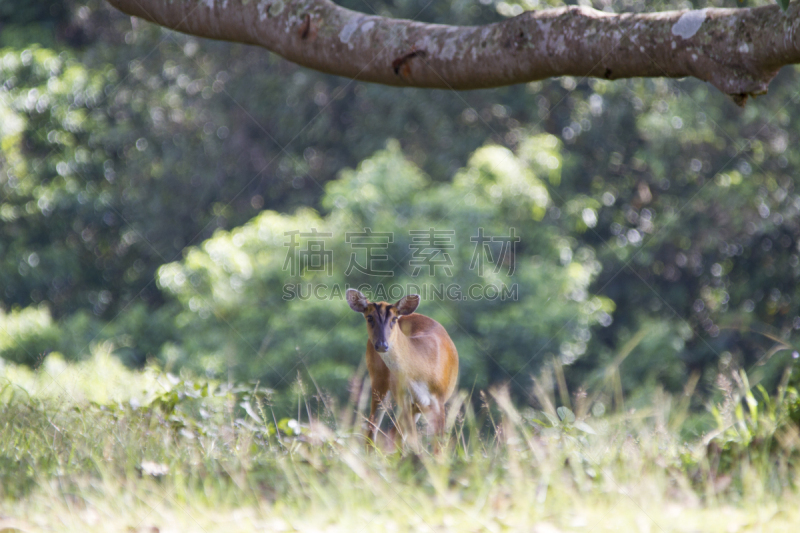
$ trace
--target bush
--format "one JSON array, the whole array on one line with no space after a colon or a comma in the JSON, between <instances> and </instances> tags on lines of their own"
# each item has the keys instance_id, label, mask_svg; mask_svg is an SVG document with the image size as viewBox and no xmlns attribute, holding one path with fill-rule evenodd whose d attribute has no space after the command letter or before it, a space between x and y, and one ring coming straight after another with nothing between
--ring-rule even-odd
<instances>
[{"instance_id":1,"label":"bush","mask_svg":"<svg viewBox=\"0 0 800 533\"><path fill-rule=\"evenodd\" d=\"M0 357L11 362L33 366L37 366L49 352L58 348L60 336L60 330L53 322L48 308L44 306L35 307L31 306L23 309L14 309L8 314L0 308Z\"/></svg>"},{"instance_id":2,"label":"bush","mask_svg":"<svg viewBox=\"0 0 800 533\"><path fill-rule=\"evenodd\" d=\"M591 249L580 246L543 218L551 201L542 179L557 179L560 162L559 142L554 136L542 135L526 139L516 153L493 144L477 150L452 183L435 184L409 161L395 142L327 185L322 214L304 208L289 216L268 210L238 229L218 232L201 246L188 249L183 260L162 266L158 272L159 287L178 301L176 341L162 354L165 360L183 363L196 371L247 380L260 378L262 385L285 390L299 373L309 374L321 389L344 398L353 372L363 360L366 334L362 319L351 311L342 297L346 288L369 284L368 298L394 301L407 292L421 292L423 303L418 311L441 322L453 338L460 355L461 382L484 388L493 382L508 381L520 395L527 386L527 376L555 356L570 364L584 356L595 326L611 324L612 301L588 294L588 287L600 268ZM331 255L331 271L287 267L287 232L305 232L298 240L299 250L307 250L321 239ZM415 269L412 231L431 228L452 232L441 240L452 248L428 247L441 261L447 253L451 266ZM377 253L388 257L369 266L388 274L370 275L351 268L353 257L362 266L368 264L365 251L347 243L348 235L366 230L393 235ZM512 230L520 240L515 249L492 241L489 255L472 241L480 227L486 236L509 236ZM516 288L506 299L468 297L469 286ZM429 288L457 287L459 292L439 297ZM399 286L402 294L381 294L379 287ZM477 254L486 260L482 272L474 262ZM309 295L310 287L324 289ZM312 230L329 237L313 237Z\"/></svg>"}]
</instances>

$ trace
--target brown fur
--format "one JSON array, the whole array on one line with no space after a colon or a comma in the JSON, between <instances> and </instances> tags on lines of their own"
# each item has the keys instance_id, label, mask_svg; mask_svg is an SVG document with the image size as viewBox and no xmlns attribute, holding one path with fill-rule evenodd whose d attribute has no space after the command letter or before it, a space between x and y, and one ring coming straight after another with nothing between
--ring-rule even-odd
<instances>
[{"instance_id":1,"label":"brown fur","mask_svg":"<svg viewBox=\"0 0 800 533\"><path fill-rule=\"evenodd\" d=\"M368 338L366 349L366 362L371 381L371 402L368 429L370 440L374 439L377 428L375 422L376 413L388 390L400 408L399 423L401 431L414 431L413 416L417 413L424 414L432 430L438 435L443 434L445 427L445 404L456 388L458 373L458 356L456 348L443 326L431 318L414 312L419 302L419 296L411 295L394 304L383 302L368 302L359 291L349 290L347 295L351 308L362 313L367 320ZM427 405L420 404L409 391L410 382L427 387L431 402ZM382 355L375 347L383 340L388 344L388 351ZM396 366L395 370L390 370L383 357L389 358Z\"/></svg>"}]
</instances>

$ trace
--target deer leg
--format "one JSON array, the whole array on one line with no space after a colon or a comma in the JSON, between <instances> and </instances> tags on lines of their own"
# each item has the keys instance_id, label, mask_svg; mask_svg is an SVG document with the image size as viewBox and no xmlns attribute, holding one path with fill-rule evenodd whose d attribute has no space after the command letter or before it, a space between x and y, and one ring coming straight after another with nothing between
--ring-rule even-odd
<instances>
[{"instance_id":1,"label":"deer leg","mask_svg":"<svg viewBox=\"0 0 800 533\"><path fill-rule=\"evenodd\" d=\"M415 453L419 452L420 444L417 429L417 422L421 416L421 412L418 406L413 402L409 396L406 396L400 415L398 417L398 422L402 421L401 429L403 433L402 438L403 442L409 445Z\"/></svg>"},{"instance_id":2,"label":"deer leg","mask_svg":"<svg viewBox=\"0 0 800 533\"><path fill-rule=\"evenodd\" d=\"M441 442L444 438L445 434L445 427L446 421L444 405L440 403L434 398L431 404L430 409L428 414L429 432L432 436L434 448L434 453L438 455L441 449Z\"/></svg>"},{"instance_id":3,"label":"deer leg","mask_svg":"<svg viewBox=\"0 0 800 533\"><path fill-rule=\"evenodd\" d=\"M397 395L395 403L395 408L392 413L392 427L389 432L389 440L394 442L395 450L401 450L403 445L408 439L411 426L410 422L409 409L407 403L407 396Z\"/></svg>"},{"instance_id":4,"label":"deer leg","mask_svg":"<svg viewBox=\"0 0 800 533\"><path fill-rule=\"evenodd\" d=\"M389 400L387 391L381 391L373 388L371 392L371 398L370 413L366 429L366 443L367 449L375 445L379 428L385 414L384 402ZM379 409L380 411L376 423L376 415Z\"/></svg>"},{"instance_id":5,"label":"deer leg","mask_svg":"<svg viewBox=\"0 0 800 533\"><path fill-rule=\"evenodd\" d=\"M375 423L376 412L377 412L379 402L376 400L375 395L373 390L371 399L370 414L367 423L365 435L367 448L369 448L371 444L375 444L374 443L377 427Z\"/></svg>"}]
</instances>

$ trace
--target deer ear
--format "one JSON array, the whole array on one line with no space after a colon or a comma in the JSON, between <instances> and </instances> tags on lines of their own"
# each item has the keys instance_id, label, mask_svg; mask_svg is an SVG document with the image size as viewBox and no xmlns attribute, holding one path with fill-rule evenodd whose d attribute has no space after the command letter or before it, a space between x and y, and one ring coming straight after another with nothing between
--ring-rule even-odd
<instances>
[{"instance_id":1,"label":"deer ear","mask_svg":"<svg viewBox=\"0 0 800 533\"><path fill-rule=\"evenodd\" d=\"M346 291L346 297L349 305L353 310L357 312L362 313L367 310L368 303L367 299L360 291L351 288Z\"/></svg>"},{"instance_id":2,"label":"deer ear","mask_svg":"<svg viewBox=\"0 0 800 533\"><path fill-rule=\"evenodd\" d=\"M420 302L420 298L419 295L413 294L409 294L398 301L395 306L399 315L408 315L414 312L417 308Z\"/></svg>"}]
</instances>

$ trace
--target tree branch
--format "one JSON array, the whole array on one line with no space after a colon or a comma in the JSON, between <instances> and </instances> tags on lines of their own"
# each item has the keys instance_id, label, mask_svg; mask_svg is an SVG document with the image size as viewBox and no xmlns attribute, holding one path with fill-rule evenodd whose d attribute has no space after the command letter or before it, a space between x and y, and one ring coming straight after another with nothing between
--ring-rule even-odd
<instances>
[{"instance_id":1,"label":"tree branch","mask_svg":"<svg viewBox=\"0 0 800 533\"><path fill-rule=\"evenodd\" d=\"M748 96L765 93L769 82L783 65L800 63L800 4L794 2L784 14L777 5L746 9L710 9L642 14L609 14L581 6L528 12L498 23L472 27L437 25L368 15L344 9L327 0L107 0L125 13L192 35L261 46L297 64L329 73L387 85L454 89L459 90L495 87L567 75L613 79L639 77L694 77L704 80L743 103Z\"/></svg>"}]
</instances>

